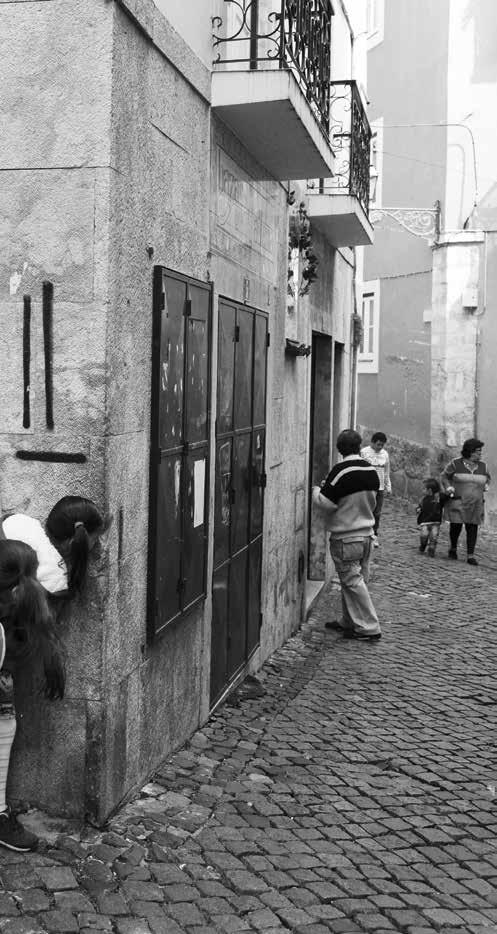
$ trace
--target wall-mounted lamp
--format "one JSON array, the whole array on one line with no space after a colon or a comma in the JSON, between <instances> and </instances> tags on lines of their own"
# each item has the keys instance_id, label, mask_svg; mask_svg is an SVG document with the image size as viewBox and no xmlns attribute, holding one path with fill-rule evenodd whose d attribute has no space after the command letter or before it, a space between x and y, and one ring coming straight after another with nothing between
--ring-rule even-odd
<instances>
[{"instance_id":1,"label":"wall-mounted lamp","mask_svg":"<svg viewBox=\"0 0 497 934\"><path fill-rule=\"evenodd\" d=\"M309 356L311 352L311 345L306 345L298 341L286 338L285 349L285 353L289 356L297 357L298 356Z\"/></svg>"}]
</instances>

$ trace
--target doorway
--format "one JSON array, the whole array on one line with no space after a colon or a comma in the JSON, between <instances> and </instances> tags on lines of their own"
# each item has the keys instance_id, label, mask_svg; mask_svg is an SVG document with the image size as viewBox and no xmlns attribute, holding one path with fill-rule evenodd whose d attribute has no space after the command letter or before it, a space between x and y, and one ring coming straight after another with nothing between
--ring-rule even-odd
<instances>
[{"instance_id":1,"label":"doorway","mask_svg":"<svg viewBox=\"0 0 497 934\"><path fill-rule=\"evenodd\" d=\"M265 474L268 317L257 311L227 300L219 300L219 311L214 538L213 605L211 649L211 706L216 703L243 668L259 644L261 621L261 584Z\"/></svg>"},{"instance_id":2,"label":"doorway","mask_svg":"<svg viewBox=\"0 0 497 934\"><path fill-rule=\"evenodd\" d=\"M310 422L311 429L310 440L310 456L309 471L310 487L309 492L310 504L309 513L310 517L308 537L308 580L324 580L325 573L326 537L322 522L317 521L312 503L312 487L319 484L328 474L330 467L331 411L333 392L333 342L330 336L312 333L312 363L311 367Z\"/></svg>"}]
</instances>

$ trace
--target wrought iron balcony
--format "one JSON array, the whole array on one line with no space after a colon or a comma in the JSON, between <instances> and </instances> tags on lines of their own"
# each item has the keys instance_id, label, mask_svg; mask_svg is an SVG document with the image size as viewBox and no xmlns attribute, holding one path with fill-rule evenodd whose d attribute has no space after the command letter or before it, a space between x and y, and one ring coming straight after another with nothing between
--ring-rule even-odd
<instances>
[{"instance_id":1,"label":"wrought iron balcony","mask_svg":"<svg viewBox=\"0 0 497 934\"><path fill-rule=\"evenodd\" d=\"M214 69L231 69L244 66L253 71L260 69L288 69L292 71L324 133L328 138L330 114L330 84L331 20L333 12L331 0L224 0L226 7L226 17L213 17L214 35Z\"/></svg>"},{"instance_id":2,"label":"wrought iron balcony","mask_svg":"<svg viewBox=\"0 0 497 934\"><path fill-rule=\"evenodd\" d=\"M335 245L363 245L372 242L372 229L368 216L369 208L371 131L368 119L355 80L332 82L330 93L330 141L335 157L334 173L332 178L308 181L309 203L309 212L317 226L321 223Z\"/></svg>"},{"instance_id":3,"label":"wrought iron balcony","mask_svg":"<svg viewBox=\"0 0 497 934\"><path fill-rule=\"evenodd\" d=\"M332 82L330 96L330 137L335 156L335 169L333 178L325 182L321 180L309 183L309 188L321 193L336 194L350 194L357 198L367 215L369 208L370 165L371 128L355 80L340 82Z\"/></svg>"}]
</instances>

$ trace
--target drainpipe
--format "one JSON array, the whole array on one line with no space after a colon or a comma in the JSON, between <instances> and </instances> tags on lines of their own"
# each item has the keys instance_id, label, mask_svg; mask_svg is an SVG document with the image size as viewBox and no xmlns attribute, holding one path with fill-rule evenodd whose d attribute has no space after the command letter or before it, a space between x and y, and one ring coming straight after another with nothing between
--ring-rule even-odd
<instances>
[{"instance_id":1,"label":"drainpipe","mask_svg":"<svg viewBox=\"0 0 497 934\"><path fill-rule=\"evenodd\" d=\"M356 335L356 322L358 318L356 285L357 283L357 274L356 251L354 248L353 252L354 258L352 277L353 303L353 311L351 325L351 333L350 340L352 356L351 379L350 416L350 424L352 428L356 429L357 411L357 402L358 362L359 342Z\"/></svg>"},{"instance_id":2,"label":"drainpipe","mask_svg":"<svg viewBox=\"0 0 497 934\"><path fill-rule=\"evenodd\" d=\"M475 377L474 420L474 437L478 438L479 434L479 406L480 384L480 362L481 340L481 330L479 322L477 320L475 347ZM480 318L485 314L487 305L487 281L488 259L488 233L495 233L494 229L489 231L483 231L484 238L483 267L481 280L482 284L482 308L480 312L475 312L475 317Z\"/></svg>"}]
</instances>

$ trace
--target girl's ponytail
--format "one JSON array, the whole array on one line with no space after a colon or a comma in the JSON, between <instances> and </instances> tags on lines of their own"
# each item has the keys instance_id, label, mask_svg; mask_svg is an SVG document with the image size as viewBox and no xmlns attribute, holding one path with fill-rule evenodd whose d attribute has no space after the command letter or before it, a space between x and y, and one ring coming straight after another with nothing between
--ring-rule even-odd
<instances>
[{"instance_id":1,"label":"girl's ponytail","mask_svg":"<svg viewBox=\"0 0 497 934\"><path fill-rule=\"evenodd\" d=\"M61 553L68 564L69 576L69 589L74 592L80 592L84 584L88 568L90 551L96 537L102 534L108 526L95 503L83 497L73 496L65 496L55 504L48 516L46 522L46 530L52 543Z\"/></svg>"},{"instance_id":2,"label":"girl's ponytail","mask_svg":"<svg viewBox=\"0 0 497 934\"><path fill-rule=\"evenodd\" d=\"M74 533L70 542L69 557L69 589L77 592L81 591L83 585L86 578L90 549L89 537L83 522L76 522L74 525Z\"/></svg>"}]
</instances>

